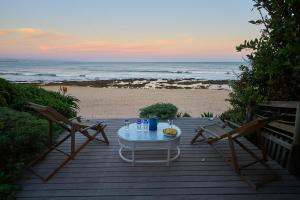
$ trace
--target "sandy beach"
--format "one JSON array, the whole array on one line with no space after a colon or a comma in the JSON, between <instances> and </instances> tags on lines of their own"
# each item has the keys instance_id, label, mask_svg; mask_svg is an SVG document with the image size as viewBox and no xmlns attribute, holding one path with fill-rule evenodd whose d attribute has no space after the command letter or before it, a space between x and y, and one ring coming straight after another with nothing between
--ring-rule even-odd
<instances>
[{"instance_id":1,"label":"sandy beach","mask_svg":"<svg viewBox=\"0 0 300 200\"><path fill-rule=\"evenodd\" d=\"M142 89L110 88L83 87L81 86L68 86L68 94L76 97L80 100L79 104L80 108L78 114L86 118L116 118L137 117L139 113L139 109L148 105L159 102L173 103L177 106L180 112L186 112L195 117L199 117L201 113L209 111L217 115L218 115L229 108L229 103L224 99L228 98L229 90L197 89ZM59 86L43 86L46 90L59 91Z\"/></svg>"}]
</instances>

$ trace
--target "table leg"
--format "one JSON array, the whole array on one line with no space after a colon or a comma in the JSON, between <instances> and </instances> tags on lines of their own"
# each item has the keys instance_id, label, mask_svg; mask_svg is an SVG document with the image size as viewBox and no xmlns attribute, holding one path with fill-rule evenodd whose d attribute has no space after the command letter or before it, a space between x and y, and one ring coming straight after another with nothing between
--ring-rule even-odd
<instances>
[{"instance_id":1,"label":"table leg","mask_svg":"<svg viewBox=\"0 0 300 200\"><path fill-rule=\"evenodd\" d=\"M135 164L135 148L133 146L132 151L132 166L136 165Z\"/></svg>"},{"instance_id":2,"label":"table leg","mask_svg":"<svg viewBox=\"0 0 300 200\"><path fill-rule=\"evenodd\" d=\"M167 153L167 166L171 165L170 164L170 148L168 148Z\"/></svg>"}]
</instances>

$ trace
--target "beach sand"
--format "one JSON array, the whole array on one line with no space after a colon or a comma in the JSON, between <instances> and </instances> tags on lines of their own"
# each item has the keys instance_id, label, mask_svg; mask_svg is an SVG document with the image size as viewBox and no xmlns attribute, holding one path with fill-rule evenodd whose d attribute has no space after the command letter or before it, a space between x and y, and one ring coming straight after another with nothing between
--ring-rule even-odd
<instances>
[{"instance_id":1,"label":"beach sand","mask_svg":"<svg viewBox=\"0 0 300 200\"><path fill-rule=\"evenodd\" d=\"M201 113L208 111L218 115L229 108L229 102L224 100L228 97L229 91L225 90L197 89L137 89L115 88L98 88L92 87L68 86L68 94L76 97L80 100L79 104L80 108L78 115L91 119L94 118L118 118L137 117L139 113L139 109L157 102L174 103L180 112L186 112L195 117L199 117ZM59 91L59 86L43 86L46 90Z\"/></svg>"}]
</instances>

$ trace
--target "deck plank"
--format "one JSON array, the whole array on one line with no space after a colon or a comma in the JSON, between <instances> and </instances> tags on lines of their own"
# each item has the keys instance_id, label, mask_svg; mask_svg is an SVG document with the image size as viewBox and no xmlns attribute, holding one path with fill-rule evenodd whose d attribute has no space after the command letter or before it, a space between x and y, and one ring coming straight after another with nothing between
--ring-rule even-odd
<instances>
[{"instance_id":1,"label":"deck plank","mask_svg":"<svg viewBox=\"0 0 300 200\"><path fill-rule=\"evenodd\" d=\"M129 164L122 161L118 155L118 146L117 130L123 125L124 119L96 120L91 120L91 122L98 121L104 121L108 125L106 132L110 142L108 146L94 141L89 144L77 155L76 159L67 164L58 174L46 183L30 173L26 172L23 179L19 183L24 189L18 193L18 199L50 199L54 200L65 199L143 199L300 199L300 181L291 175L274 161L269 161L270 167L281 176L281 180L269 184L264 186L257 191L254 191L234 173L230 166L215 152L213 148L206 144L189 145L194 135L194 129L199 126L213 123L210 120L197 118L182 118L173 122L182 129L182 136L180 146L182 153L180 159L174 162L168 167L163 164L137 164L134 168ZM40 173L45 173L53 167L63 156L56 152L52 152L43 162L39 163L38 169ZM137 153L137 156L150 158L155 157L160 153L156 151L145 151ZM239 148L236 151L241 151L238 158L242 163L251 160L248 155ZM247 170L252 174L264 174L266 173L261 166L254 166L251 170ZM229 157L229 152L225 141L217 147ZM254 145L250 144L246 139L242 141L253 150L257 149ZM80 136L78 143L83 142L83 140ZM61 149L67 150L67 146L62 146ZM129 119L133 121L136 119Z\"/></svg>"}]
</instances>

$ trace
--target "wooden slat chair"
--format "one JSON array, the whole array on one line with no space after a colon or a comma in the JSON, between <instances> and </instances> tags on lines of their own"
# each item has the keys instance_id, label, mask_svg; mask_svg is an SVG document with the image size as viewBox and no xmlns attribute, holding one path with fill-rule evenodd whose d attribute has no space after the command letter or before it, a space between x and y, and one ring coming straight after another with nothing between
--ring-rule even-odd
<instances>
[{"instance_id":1,"label":"wooden slat chair","mask_svg":"<svg viewBox=\"0 0 300 200\"><path fill-rule=\"evenodd\" d=\"M257 119L238 127L239 128L232 129L230 126L223 124L224 125L216 124L200 127L196 129L196 136L192 139L191 144L193 144L204 141L213 146L216 151L224 158L225 158L222 154L214 145L216 143L222 140L227 140L229 145L230 151L230 158L225 160L230 162L235 172L255 190L260 186L264 184L274 180L278 178L276 173L266 177L260 183L256 183L252 182L242 170L253 165L257 163L261 163L266 169L271 170L269 166L266 164L267 158L267 153L264 145L262 136L261 129L272 120L270 119ZM237 139L250 134L257 134L257 141L261 151L261 157L258 156ZM255 161L240 166L238 160L237 152L235 150L235 144L239 145L242 149L246 151ZM198 138L201 136L200 141ZM236 124L233 125L237 126Z\"/></svg>"},{"instance_id":2,"label":"wooden slat chair","mask_svg":"<svg viewBox=\"0 0 300 200\"><path fill-rule=\"evenodd\" d=\"M42 180L47 181L52 177L67 163L72 159L74 159L77 153L87 145L90 141L96 140L108 144L110 144L104 130L106 126L103 122L91 125L86 125L81 123L80 117L76 117L71 119L69 119L50 107L37 104L33 103L29 103L29 107L33 109L38 112L46 118L47 118L49 123L48 132L48 147L46 151L41 154L34 160L28 165L28 169L33 173L42 179ZM33 168L38 162L46 157L52 150L56 150L61 153L67 156L51 173L44 177L38 174ZM57 143L53 144L53 130L52 132L53 123L57 123L59 125L69 133L60 140ZM87 138L77 149L75 146L75 134L77 133L81 134ZM65 142L65 141L70 138L70 153L67 153L57 148ZM103 139L97 139L98 133L102 135ZM93 133L90 133L91 129Z\"/></svg>"}]
</instances>

